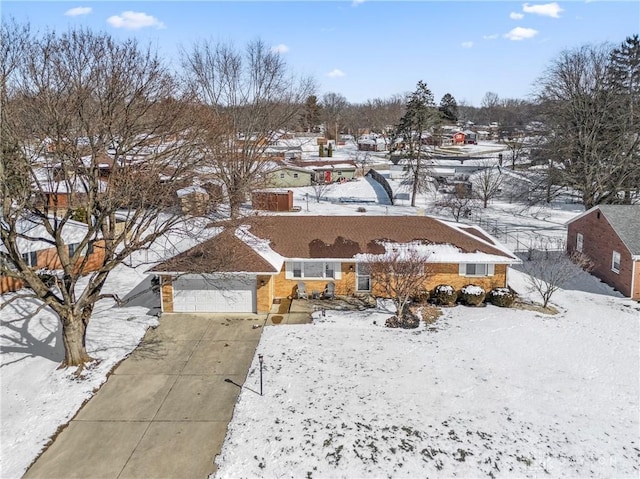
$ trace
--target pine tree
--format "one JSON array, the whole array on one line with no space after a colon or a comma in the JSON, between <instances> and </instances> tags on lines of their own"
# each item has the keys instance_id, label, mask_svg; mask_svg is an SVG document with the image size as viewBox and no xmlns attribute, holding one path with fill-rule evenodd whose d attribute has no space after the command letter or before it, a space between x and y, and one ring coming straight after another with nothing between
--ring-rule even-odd
<instances>
[{"instance_id":1,"label":"pine tree","mask_svg":"<svg viewBox=\"0 0 640 479\"><path fill-rule=\"evenodd\" d=\"M458 119L458 108L457 103L455 99L450 93L446 93L442 98L438 109L445 120L452 122L456 122Z\"/></svg>"},{"instance_id":2,"label":"pine tree","mask_svg":"<svg viewBox=\"0 0 640 479\"><path fill-rule=\"evenodd\" d=\"M394 141L400 137L408 148L408 158L413 176L413 186L411 202L411 206L415 206L416 196L424 184L425 168L423 164L424 151L422 144L424 134L433 130L438 124L440 120L438 111L435 104L433 95L425 82L419 81L415 91L408 96L405 108L405 112L396 128Z\"/></svg>"},{"instance_id":3,"label":"pine tree","mask_svg":"<svg viewBox=\"0 0 640 479\"><path fill-rule=\"evenodd\" d=\"M304 111L302 115L302 125L306 132L310 132L314 131L321 122L321 107L318 103L318 98L314 95L310 95L305 102Z\"/></svg>"},{"instance_id":4,"label":"pine tree","mask_svg":"<svg viewBox=\"0 0 640 479\"><path fill-rule=\"evenodd\" d=\"M328 157L332 157L333 153L333 150L332 143L329 143L328 146L327 155Z\"/></svg>"},{"instance_id":5,"label":"pine tree","mask_svg":"<svg viewBox=\"0 0 640 479\"><path fill-rule=\"evenodd\" d=\"M625 164L621 166L631 172L623 185L625 189L623 202L630 203L633 190L640 190L640 40L637 34L626 38L620 46L611 51L608 82L615 95L614 116L621 131L619 137L620 141L619 148L624 152Z\"/></svg>"}]
</instances>

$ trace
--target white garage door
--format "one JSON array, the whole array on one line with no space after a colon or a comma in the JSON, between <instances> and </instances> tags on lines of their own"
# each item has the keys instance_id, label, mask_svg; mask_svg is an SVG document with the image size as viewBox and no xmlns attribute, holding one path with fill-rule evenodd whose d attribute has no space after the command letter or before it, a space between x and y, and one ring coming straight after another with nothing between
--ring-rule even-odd
<instances>
[{"instance_id":1,"label":"white garage door","mask_svg":"<svg viewBox=\"0 0 640 479\"><path fill-rule=\"evenodd\" d=\"M177 278L173 283L173 300L174 312L256 312L255 290L255 277L247 276L231 276L207 278L200 276L184 276Z\"/></svg>"}]
</instances>

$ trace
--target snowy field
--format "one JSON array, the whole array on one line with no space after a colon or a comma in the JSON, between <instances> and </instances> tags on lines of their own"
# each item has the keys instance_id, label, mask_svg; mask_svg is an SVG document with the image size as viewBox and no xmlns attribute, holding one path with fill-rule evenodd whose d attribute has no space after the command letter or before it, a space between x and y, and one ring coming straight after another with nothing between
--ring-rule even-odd
<instances>
[{"instance_id":1,"label":"snowy field","mask_svg":"<svg viewBox=\"0 0 640 479\"><path fill-rule=\"evenodd\" d=\"M624 299L586 273L552 298L561 313L551 316L529 311L492 307L470 308L461 306L447 309L435 325L415 330L389 330L381 326L391 313L380 309L361 312L328 312L325 318L317 317L314 325L269 327L264 330L257 352L264 355L264 397L255 393L260 380L255 360L239 400L220 457L217 478L263 477L376 477L639 477L638 413L639 401L638 370L639 304ZM526 294L524 274L513 272L513 287Z\"/></svg>"}]
</instances>

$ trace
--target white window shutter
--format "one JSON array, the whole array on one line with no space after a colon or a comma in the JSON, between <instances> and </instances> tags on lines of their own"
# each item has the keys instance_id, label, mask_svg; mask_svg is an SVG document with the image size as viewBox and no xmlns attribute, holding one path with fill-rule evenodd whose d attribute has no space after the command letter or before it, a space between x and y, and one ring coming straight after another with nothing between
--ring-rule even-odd
<instances>
[{"instance_id":1,"label":"white window shutter","mask_svg":"<svg viewBox=\"0 0 640 479\"><path fill-rule=\"evenodd\" d=\"M465 276L466 274L466 264L464 263L460 263L459 266L459 275L461 276Z\"/></svg>"},{"instance_id":2,"label":"white window shutter","mask_svg":"<svg viewBox=\"0 0 640 479\"><path fill-rule=\"evenodd\" d=\"M290 262L286 262L285 265L285 278L288 279L293 279L293 270L292 263Z\"/></svg>"},{"instance_id":3,"label":"white window shutter","mask_svg":"<svg viewBox=\"0 0 640 479\"><path fill-rule=\"evenodd\" d=\"M488 264L487 267L487 275L490 276L494 276L495 266L495 264Z\"/></svg>"},{"instance_id":4,"label":"white window shutter","mask_svg":"<svg viewBox=\"0 0 640 479\"><path fill-rule=\"evenodd\" d=\"M342 278L341 267L341 263L337 262L335 262L334 265L334 279L338 280Z\"/></svg>"}]
</instances>

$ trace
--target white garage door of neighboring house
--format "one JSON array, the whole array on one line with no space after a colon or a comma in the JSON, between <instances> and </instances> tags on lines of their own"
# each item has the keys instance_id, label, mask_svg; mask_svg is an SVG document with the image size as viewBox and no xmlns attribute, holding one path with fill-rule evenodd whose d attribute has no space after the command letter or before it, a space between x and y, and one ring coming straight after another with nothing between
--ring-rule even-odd
<instances>
[{"instance_id":1,"label":"white garage door of neighboring house","mask_svg":"<svg viewBox=\"0 0 640 479\"><path fill-rule=\"evenodd\" d=\"M255 278L250 276L229 276L213 278L204 278L200 276L184 276L177 278L173 283L173 308L175 312L256 312L256 288Z\"/></svg>"}]
</instances>

